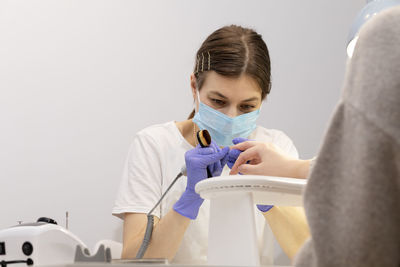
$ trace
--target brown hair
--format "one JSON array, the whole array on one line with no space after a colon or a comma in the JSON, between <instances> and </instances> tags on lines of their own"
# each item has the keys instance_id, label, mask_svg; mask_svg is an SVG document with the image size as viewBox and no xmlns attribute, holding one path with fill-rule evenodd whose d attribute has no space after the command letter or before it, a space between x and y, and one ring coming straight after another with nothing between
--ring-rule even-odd
<instances>
[{"instance_id":1,"label":"brown hair","mask_svg":"<svg viewBox=\"0 0 400 267\"><path fill-rule=\"evenodd\" d=\"M234 78L238 77L243 74L251 76L257 83L261 89L261 97L263 101L271 89L271 69L268 49L260 34L251 29L241 27L241 26L232 25L223 27L215 31L203 42L196 55L196 61L194 69L194 73L196 80L197 90L201 89L207 76L207 71L214 71L221 75ZM195 112L193 110L188 119L193 118Z\"/></svg>"}]
</instances>

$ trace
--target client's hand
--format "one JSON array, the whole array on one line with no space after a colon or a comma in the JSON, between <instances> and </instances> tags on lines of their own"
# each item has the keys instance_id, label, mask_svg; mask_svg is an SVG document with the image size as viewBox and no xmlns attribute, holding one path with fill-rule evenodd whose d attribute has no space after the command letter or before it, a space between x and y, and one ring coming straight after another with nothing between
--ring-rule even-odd
<instances>
[{"instance_id":1,"label":"client's hand","mask_svg":"<svg viewBox=\"0 0 400 267\"><path fill-rule=\"evenodd\" d=\"M300 171L301 168L305 170L308 174L309 161L298 160L285 155L283 151L271 143L265 143L253 141L247 141L231 147L233 149L237 149L243 151L238 157L234 165L231 170L230 174L235 174L240 173L244 174L261 175L274 176L289 177L304 178L308 175Z\"/></svg>"},{"instance_id":2,"label":"client's hand","mask_svg":"<svg viewBox=\"0 0 400 267\"><path fill-rule=\"evenodd\" d=\"M240 155L242 152L242 151L238 149L233 148L229 151L228 156L228 161L227 163L228 167L232 169L232 168ZM265 212L266 212L272 208L274 206L270 205L257 205L257 207L260 211ZM232 143L236 145L250 140L240 137L237 138L232 139ZM241 174L243 173L238 173Z\"/></svg>"},{"instance_id":3,"label":"client's hand","mask_svg":"<svg viewBox=\"0 0 400 267\"><path fill-rule=\"evenodd\" d=\"M229 146L220 150L213 142L210 147L205 147L203 148L199 146L186 152L185 155L185 159L187 171L187 184L186 189L180 198L173 207L174 210L181 215L191 219L196 219L200 207L204 200L195 191L195 185L202 180L208 178L207 171L207 166L209 166L213 175L221 172L226 160L224 159L229 150Z\"/></svg>"}]
</instances>

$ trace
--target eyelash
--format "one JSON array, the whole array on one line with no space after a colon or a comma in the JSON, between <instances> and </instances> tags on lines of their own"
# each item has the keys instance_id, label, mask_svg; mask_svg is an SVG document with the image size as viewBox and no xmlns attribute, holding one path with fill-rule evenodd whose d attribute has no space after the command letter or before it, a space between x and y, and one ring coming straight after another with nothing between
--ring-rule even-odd
<instances>
[{"instance_id":1,"label":"eyelash","mask_svg":"<svg viewBox=\"0 0 400 267\"><path fill-rule=\"evenodd\" d=\"M221 106L225 105L225 102L219 99L211 99L212 102L219 106Z\"/></svg>"},{"instance_id":2,"label":"eyelash","mask_svg":"<svg viewBox=\"0 0 400 267\"><path fill-rule=\"evenodd\" d=\"M240 107L244 110L249 110L255 108L255 106L249 105L243 105Z\"/></svg>"},{"instance_id":3,"label":"eyelash","mask_svg":"<svg viewBox=\"0 0 400 267\"><path fill-rule=\"evenodd\" d=\"M223 107L226 103L225 101L218 99L211 99L212 102L219 107ZM253 105L241 105L240 107L242 111L247 111L255 108L255 106Z\"/></svg>"}]
</instances>

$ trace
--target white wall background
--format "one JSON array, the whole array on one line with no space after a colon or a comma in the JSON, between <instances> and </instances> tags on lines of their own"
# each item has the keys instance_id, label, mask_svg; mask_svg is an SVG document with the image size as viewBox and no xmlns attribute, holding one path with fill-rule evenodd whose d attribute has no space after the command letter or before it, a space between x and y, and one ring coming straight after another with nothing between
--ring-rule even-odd
<instances>
[{"instance_id":1,"label":"white wall background","mask_svg":"<svg viewBox=\"0 0 400 267\"><path fill-rule=\"evenodd\" d=\"M70 213L70 229L91 247L97 240L105 238L121 240L121 221L110 215L128 146L135 132L146 126L171 120L184 120L191 110L192 104L189 81L196 51L206 36L219 27L232 23L252 27L262 34L269 48L272 62L273 88L268 100L264 105L259 123L265 127L283 130L293 139L302 157L307 158L316 154L332 111L338 99L344 75L346 38L353 19L364 4L363 0L349 1L345 0L259 1L232 1L224 0L182 1L60 0L34 1L28 0L0 1L0 230L22 221L32 221L41 216L50 216L65 226L65 211Z\"/></svg>"}]
</instances>

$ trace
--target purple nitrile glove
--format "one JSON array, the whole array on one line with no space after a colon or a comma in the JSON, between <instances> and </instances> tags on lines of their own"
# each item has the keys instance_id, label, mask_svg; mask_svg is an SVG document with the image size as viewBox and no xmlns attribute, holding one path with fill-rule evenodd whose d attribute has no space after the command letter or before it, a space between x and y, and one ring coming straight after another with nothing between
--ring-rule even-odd
<instances>
[{"instance_id":1,"label":"purple nitrile glove","mask_svg":"<svg viewBox=\"0 0 400 267\"><path fill-rule=\"evenodd\" d=\"M273 208L275 206L271 205L263 205L257 204L257 208L262 212L266 212Z\"/></svg>"},{"instance_id":2,"label":"purple nitrile glove","mask_svg":"<svg viewBox=\"0 0 400 267\"><path fill-rule=\"evenodd\" d=\"M227 165L230 167L228 168L232 168L237 159L242 151L241 151L237 149L231 149L228 154L228 160ZM265 212L269 211L273 206L274 205L257 205L257 207L260 211ZM232 140L232 143L236 145L236 144L241 143L247 141L249 141L250 140L242 137L237 137Z\"/></svg>"},{"instance_id":3,"label":"purple nitrile glove","mask_svg":"<svg viewBox=\"0 0 400 267\"><path fill-rule=\"evenodd\" d=\"M227 164L230 169L231 169L242 151L241 151L237 149L231 149L228 154L228 159ZM249 140L249 139L241 137L237 137L232 140L232 143L236 145L236 144L244 142Z\"/></svg>"},{"instance_id":4,"label":"purple nitrile glove","mask_svg":"<svg viewBox=\"0 0 400 267\"><path fill-rule=\"evenodd\" d=\"M191 219L196 219L200 208L204 200L195 191L195 185L200 181L208 178L207 171L208 166L212 174L212 175L221 173L226 161L225 157L229 150L229 146L220 150L213 141L210 147L205 147L203 148L198 145L196 148L190 150L185 153L185 159L187 171L187 184L186 189L178 201L174 204L173 209L181 215Z\"/></svg>"},{"instance_id":5,"label":"purple nitrile glove","mask_svg":"<svg viewBox=\"0 0 400 267\"><path fill-rule=\"evenodd\" d=\"M208 165L208 169L209 169L212 175L212 177L220 176L222 172L224 167L228 160L228 154L230 153L226 153L224 157L220 160L217 161L212 164ZM214 152L220 152L222 149L213 141L211 141L210 147L214 149ZM229 151L229 146L227 150Z\"/></svg>"}]
</instances>

